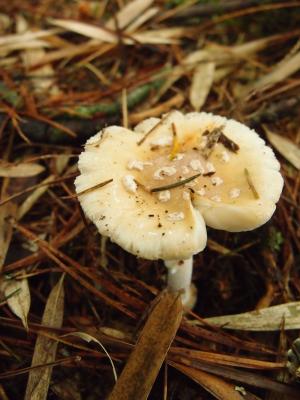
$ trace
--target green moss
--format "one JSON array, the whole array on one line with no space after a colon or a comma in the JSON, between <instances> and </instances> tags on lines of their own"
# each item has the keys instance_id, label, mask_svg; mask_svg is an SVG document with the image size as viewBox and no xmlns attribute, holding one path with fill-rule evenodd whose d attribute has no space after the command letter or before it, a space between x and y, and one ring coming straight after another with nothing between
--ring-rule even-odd
<instances>
[{"instance_id":1,"label":"green moss","mask_svg":"<svg viewBox=\"0 0 300 400\"><path fill-rule=\"evenodd\" d=\"M283 235L282 235L281 231L277 230L275 227L271 226L269 230L268 236L267 239L267 245L272 251L279 252L284 241Z\"/></svg>"}]
</instances>

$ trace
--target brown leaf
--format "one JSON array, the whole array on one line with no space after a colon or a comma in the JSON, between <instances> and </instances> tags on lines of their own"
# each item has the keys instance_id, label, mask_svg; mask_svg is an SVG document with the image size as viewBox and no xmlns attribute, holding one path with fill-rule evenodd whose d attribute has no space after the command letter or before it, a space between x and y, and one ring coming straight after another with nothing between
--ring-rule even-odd
<instances>
[{"instance_id":1,"label":"brown leaf","mask_svg":"<svg viewBox=\"0 0 300 400\"><path fill-rule=\"evenodd\" d=\"M19 317L22 321L25 328L28 329L27 319L30 307L31 301L30 293L27 278L17 280L11 279L2 281L0 286L5 298L7 299L7 303L12 312Z\"/></svg>"},{"instance_id":2,"label":"brown leaf","mask_svg":"<svg viewBox=\"0 0 300 400\"><path fill-rule=\"evenodd\" d=\"M206 389L210 393L216 398L220 400L245 400L245 397L237 390L235 385L227 382L220 378L210 374L196 369L172 362L171 365L186 375Z\"/></svg>"},{"instance_id":3,"label":"brown leaf","mask_svg":"<svg viewBox=\"0 0 300 400\"><path fill-rule=\"evenodd\" d=\"M64 274L59 281L54 287L49 296L45 308L42 320L42 325L54 328L61 328L63 320L64 298L64 293L63 284ZM52 372L52 367L41 368L33 369L29 374L25 397L24 400L46 400L50 381ZM39 365L54 362L56 357L57 345L58 343L54 340L44 336L38 335L36 342L31 366Z\"/></svg>"},{"instance_id":4,"label":"brown leaf","mask_svg":"<svg viewBox=\"0 0 300 400\"><path fill-rule=\"evenodd\" d=\"M150 391L180 324L182 316L182 309L181 298L177 294L164 292L152 311L141 333L138 341L126 364L118 381L109 397L109 400L127 400L138 399L140 400L147 399Z\"/></svg>"},{"instance_id":5,"label":"brown leaf","mask_svg":"<svg viewBox=\"0 0 300 400\"><path fill-rule=\"evenodd\" d=\"M191 360L198 360L211 363L214 365L226 365L250 369L257 369L276 370L284 368L286 362L274 362L261 360L257 360L253 358L243 357L235 355L220 354L218 353L189 349L172 347L170 351L170 355L174 361L179 362L183 364L188 365Z\"/></svg>"},{"instance_id":6,"label":"brown leaf","mask_svg":"<svg viewBox=\"0 0 300 400\"><path fill-rule=\"evenodd\" d=\"M248 386L250 385L256 387L262 388L274 392L281 393L294 399L299 399L299 392L297 388L277 381L263 375L234 368L225 366L215 365L208 363L200 361L190 361L187 367L188 368L196 369L196 371L200 370L214 375L223 377L232 381L233 380L239 382ZM168 361L169 364L177 368L183 372L182 368L182 364L173 363L173 361ZM248 393L243 398L244 400L249 399L254 397Z\"/></svg>"}]
</instances>

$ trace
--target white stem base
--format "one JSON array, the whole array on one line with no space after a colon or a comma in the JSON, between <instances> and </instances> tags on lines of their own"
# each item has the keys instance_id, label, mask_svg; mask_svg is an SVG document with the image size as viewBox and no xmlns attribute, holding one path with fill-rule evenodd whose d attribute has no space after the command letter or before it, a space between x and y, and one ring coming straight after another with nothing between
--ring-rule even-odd
<instances>
[{"instance_id":1,"label":"white stem base","mask_svg":"<svg viewBox=\"0 0 300 400\"><path fill-rule=\"evenodd\" d=\"M167 282L168 288L172 291L182 291L182 302L185 307L191 309L194 307L197 299L197 291L195 286L191 284L193 267L193 257L186 260L166 260L165 265L168 270L168 275Z\"/></svg>"}]
</instances>

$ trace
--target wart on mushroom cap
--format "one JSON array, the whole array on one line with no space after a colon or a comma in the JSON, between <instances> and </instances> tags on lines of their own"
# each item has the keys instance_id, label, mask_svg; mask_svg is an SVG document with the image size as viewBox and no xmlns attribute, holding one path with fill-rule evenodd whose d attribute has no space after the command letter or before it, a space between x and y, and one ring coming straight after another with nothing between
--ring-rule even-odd
<instances>
[{"instance_id":1,"label":"wart on mushroom cap","mask_svg":"<svg viewBox=\"0 0 300 400\"><path fill-rule=\"evenodd\" d=\"M149 118L138 125L134 131L114 126L105 129L87 141L84 152L80 155L79 162L80 175L75 182L77 193L84 192L79 199L86 214L97 226L101 234L108 236L129 252L148 259L184 260L201 251L206 245L206 224L211 227L231 231L243 231L253 229L265 223L272 215L282 190L283 180L279 172L279 164L272 151L254 131L236 121L205 113L191 113L184 115L178 111L174 111L161 118ZM92 191L85 190L109 179L114 179L109 184Z\"/></svg>"}]
</instances>

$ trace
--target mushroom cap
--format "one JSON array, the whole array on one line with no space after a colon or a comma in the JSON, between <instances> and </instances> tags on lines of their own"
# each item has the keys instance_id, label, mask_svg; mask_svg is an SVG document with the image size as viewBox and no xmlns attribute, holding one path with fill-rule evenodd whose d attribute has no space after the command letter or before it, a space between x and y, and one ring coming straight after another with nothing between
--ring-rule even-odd
<instances>
[{"instance_id":1,"label":"mushroom cap","mask_svg":"<svg viewBox=\"0 0 300 400\"><path fill-rule=\"evenodd\" d=\"M138 256L148 259L162 259L187 258L203 250L207 240L205 223L199 211L192 206L191 202L186 201L181 209L185 212L185 220L170 220L169 216L178 211L176 205L169 205L159 202L156 196L142 189L132 193L126 190L123 183L123 178L130 173L127 167L129 161L142 159L148 154L149 150L142 146L138 146L137 142L141 139L141 134L121 127L111 126L89 139L85 146L85 150L79 157L79 169L81 173L76 179L75 184L77 193L81 192L111 178L114 180L105 186L79 196L80 203L88 218L93 221L102 235L109 236L112 241L117 243L127 251Z\"/></svg>"},{"instance_id":2,"label":"mushroom cap","mask_svg":"<svg viewBox=\"0 0 300 400\"><path fill-rule=\"evenodd\" d=\"M173 111L160 118L150 118L137 125L134 131L111 125L88 140L79 158L79 169L81 174L76 178L75 185L80 203L87 216L95 223L100 233L107 236L126 250L142 258L171 260L188 258L204 249L207 240L205 224L214 228L232 231L241 231L254 229L267 221L273 213L283 187L283 180L279 170L280 166L272 151L254 131L235 121L205 113L190 113L185 115L178 111ZM215 131L222 134L227 139L221 143L218 137L207 155L207 141ZM238 145L238 151L230 151L231 143ZM111 180L111 182L99 188L99 183ZM191 181L181 185L189 177ZM224 145L229 139L229 148ZM175 182L179 186L171 187Z\"/></svg>"}]
</instances>

